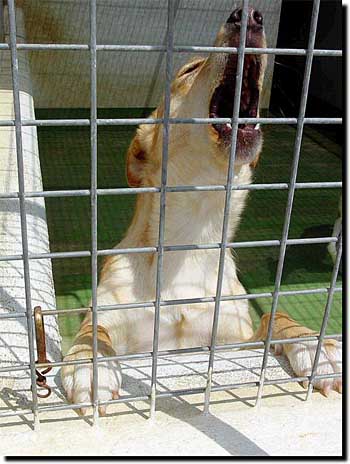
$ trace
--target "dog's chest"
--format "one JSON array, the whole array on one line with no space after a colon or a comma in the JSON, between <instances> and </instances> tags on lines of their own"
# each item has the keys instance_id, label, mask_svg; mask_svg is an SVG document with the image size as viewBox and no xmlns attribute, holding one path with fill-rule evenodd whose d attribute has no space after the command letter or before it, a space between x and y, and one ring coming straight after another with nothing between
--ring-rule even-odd
<instances>
[{"instance_id":1,"label":"dog's chest","mask_svg":"<svg viewBox=\"0 0 350 464\"><path fill-rule=\"evenodd\" d=\"M208 296L212 296L216 294L220 250L197 250L196 251L167 253L164 258L163 292L165 299L194 298ZM237 279L234 262L231 258L226 257L225 262L223 282L223 293L230 294L233 282Z\"/></svg>"}]
</instances>

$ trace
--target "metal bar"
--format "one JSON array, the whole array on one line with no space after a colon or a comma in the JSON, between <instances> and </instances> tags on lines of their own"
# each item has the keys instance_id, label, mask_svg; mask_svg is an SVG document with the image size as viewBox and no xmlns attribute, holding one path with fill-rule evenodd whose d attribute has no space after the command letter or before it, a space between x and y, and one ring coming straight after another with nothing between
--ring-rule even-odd
<instances>
[{"instance_id":1,"label":"metal bar","mask_svg":"<svg viewBox=\"0 0 350 464\"><path fill-rule=\"evenodd\" d=\"M161 45L135 45L113 44L101 44L96 47L97 51L114 51L137 52L167 52L166 47ZM36 44L22 43L17 45L17 50L29 50L33 51L54 50L60 50L64 51L75 50L89 50L89 45L85 44ZM173 53L223 53L238 54L238 49L234 47L195 46L184 46L178 45L173 47ZM246 53L257 54L289 55L304 56L307 54L307 49L281 48L267 48L246 47ZM315 49L314 56L342 57L342 50L324 49ZM8 43L0 43L0 50L5 50L9 49Z\"/></svg>"},{"instance_id":2,"label":"metal bar","mask_svg":"<svg viewBox=\"0 0 350 464\"><path fill-rule=\"evenodd\" d=\"M291 176L289 187L288 198L286 208L278 263L275 281L275 287L267 335L265 342L265 348L261 372L260 382L257 397L256 405L259 405L263 392L264 383L269 352L273 331L274 323L274 319L279 299L279 294L285 258L286 249L294 197L297 174L301 148L307 99L311 74L313 58L313 52L316 34L320 0L314 0L312 13L307 53L303 83L301 100L298 118L297 130L294 148L294 152Z\"/></svg>"},{"instance_id":3,"label":"metal bar","mask_svg":"<svg viewBox=\"0 0 350 464\"><path fill-rule=\"evenodd\" d=\"M295 185L295 189L305 189L324 188L342 188L342 182L329 182L327 183L327 187L318 185L320 183L314 182L302 182L300 183L296 182Z\"/></svg>"},{"instance_id":4,"label":"metal bar","mask_svg":"<svg viewBox=\"0 0 350 464\"><path fill-rule=\"evenodd\" d=\"M25 290L26 315L28 335L28 346L30 365L31 388L32 396L32 408L34 419L34 426L39 427L38 399L37 392L35 366L34 327L32 316L32 309L31 290L28 239L28 235L26 217L25 190L24 173L24 160L22 138L21 111L20 102L19 72L16 45L17 39L15 5L13 0L8 0L9 28L9 42L11 57L11 65L13 92L15 121L16 154L17 158L18 182L18 190L20 213L21 231L23 258L23 266Z\"/></svg>"},{"instance_id":5,"label":"metal bar","mask_svg":"<svg viewBox=\"0 0 350 464\"><path fill-rule=\"evenodd\" d=\"M237 249L244 248L261 247L280 246L281 240L263 240L261 241L233 242L227 242L225 245L226 248L233 248ZM184 251L191 250L198 250L219 249L221 244L219 243L215 243L211 244L164 245L164 252ZM133 248L98 250L98 256L125 254L134 253L152 253L157 252L157 247L134 247ZM330 237L318 237L314 238L292 239L287 239L287 245L305 245L337 242L337 238L332 236Z\"/></svg>"},{"instance_id":6,"label":"metal bar","mask_svg":"<svg viewBox=\"0 0 350 464\"><path fill-rule=\"evenodd\" d=\"M93 413L93 424L96 425L99 417L98 404L99 399L98 392L98 370L97 357L98 345L97 328L98 324L97 301L97 205L97 121L97 68L96 37L96 0L90 0L89 4L90 8L90 139L91 161L91 182L90 186L91 216L91 283L91 307L93 335L92 340L93 362L92 391Z\"/></svg>"},{"instance_id":7,"label":"metal bar","mask_svg":"<svg viewBox=\"0 0 350 464\"><path fill-rule=\"evenodd\" d=\"M26 198L47 197L69 197L90 196L90 192L89 188L84 190L68 190L48 191L26 192L25 195ZM97 189L97 195L107 196L108 195L122 195L148 193L160 193L160 187L143 187L141 188L123 188ZM195 186L166 186L166 192L181 192L204 191L222 191L226 190L226 185L199 185ZM232 190L285 190L289 188L289 183L271 183L269 184L244 184L232 185ZM331 182L310 182L296 183L294 188L299 189L333 188L342 188L342 182L336 181ZM0 193L0 200L3 199L18 198L18 192L11 192L7 193Z\"/></svg>"},{"instance_id":8,"label":"metal bar","mask_svg":"<svg viewBox=\"0 0 350 464\"><path fill-rule=\"evenodd\" d=\"M205 297L189 298L171 300L165 300L160 302L160 306L165 306L189 304L199 304L211 302L216 302L216 297L214 296ZM99 311L104 311L124 309L135 309L154 306L155 302L150 302L123 304L119 304L102 306L98 306ZM245 299L249 300L252 299L273 297L274 293L272 292L265 292L261 293L258 293L235 295L222 296L220 301L232 301ZM330 291L326 288L320 288L316 289L290 290L280 292L280 296L287 296L311 294L320 294ZM341 286L335 291L342 291Z\"/></svg>"},{"instance_id":9,"label":"metal bar","mask_svg":"<svg viewBox=\"0 0 350 464\"><path fill-rule=\"evenodd\" d=\"M333 301L334 291L336 287L336 283L338 275L342 253L342 235L340 232L339 241L339 246L337 251L336 260L333 269L330 288L328 295L326 304L318 342L314 359L308 387L307 397L306 400L310 399L313 388L313 383L316 375L319 359L327 325Z\"/></svg>"},{"instance_id":10,"label":"metal bar","mask_svg":"<svg viewBox=\"0 0 350 464\"><path fill-rule=\"evenodd\" d=\"M303 56L307 55L307 49L279 48L264 48L249 47L245 48L245 54L262 54L285 55L293 55L297 56L299 55ZM202 53L221 53L225 52L234 54L238 54L238 49L233 47L216 47L208 46L210 47L198 46L175 46L173 51L177 52ZM342 57L342 50L315 49L314 56L327 56Z\"/></svg>"},{"instance_id":11,"label":"metal bar","mask_svg":"<svg viewBox=\"0 0 350 464\"><path fill-rule=\"evenodd\" d=\"M56 259L69 258L90 257L92 252L88 251L75 251L73 252L58 252L46 253L32 254L28 255L28 260L35 259ZM0 261L12 261L21 260L23 255L5 255L0 257Z\"/></svg>"},{"instance_id":12,"label":"metal bar","mask_svg":"<svg viewBox=\"0 0 350 464\"><path fill-rule=\"evenodd\" d=\"M49 119L37 120L26 119L22 121L22 126L37 126L41 127L64 126L90 126L90 120L86 119ZM158 124L164 124L164 118L136 118L100 119L97 119L97 125L106 126L123 125ZM281 118L277 117L265 118L260 117L254 118L241 117L237 119L239 123L252 124L259 123L269 125L278 125L282 124L289 125L297 125L297 118ZM169 124L225 124L232 120L229 118L195 118L169 118ZM342 124L342 118L310 118L304 120L304 124ZM15 126L15 121L11 120L0 120L0 127Z\"/></svg>"},{"instance_id":13,"label":"metal bar","mask_svg":"<svg viewBox=\"0 0 350 464\"><path fill-rule=\"evenodd\" d=\"M98 125L124 125L157 124L163 123L163 118L125 118L123 119L98 119L97 121ZM272 117L268 118L258 117L254 118L242 117L237 119L239 123L252 124L258 123L267 125L280 124L288 125L291 124L297 124L297 118L284 118ZM170 118L168 123L173 124L225 124L232 120L229 118L208 118L193 117L191 118ZM342 124L342 118L318 118L307 118L306 121L309 124Z\"/></svg>"},{"instance_id":14,"label":"metal bar","mask_svg":"<svg viewBox=\"0 0 350 464\"><path fill-rule=\"evenodd\" d=\"M39 407L40 412L45 412L69 410L91 407L92 403L86 402L88 403L70 404L57 404ZM196 394L201 394L205 392L205 387L186 389L181 390L158 392L157 397L162 398L191 395ZM212 391L216 392L219 391L227 391L240 388L255 387L260 383L256 380L251 382L230 384L226 385L217 385L212 387ZM102 405L107 405L121 403L141 401L145 401L149 400L149 396L133 396L124 396L116 400L108 400L99 402ZM265 381L265 385L278 385L288 383L304 382L310 379L306 376L304 377L285 378ZM32 410L26 409L19 410L0 413L0 418L11 417L13 416L30 414ZM342 374L329 374L326 378L339 378ZM317 379L321 379L326 377L323 375L319 375L314 377Z\"/></svg>"},{"instance_id":15,"label":"metal bar","mask_svg":"<svg viewBox=\"0 0 350 464\"><path fill-rule=\"evenodd\" d=\"M44 50L62 50L60 51L69 50L89 50L89 45L83 44L44 44L36 43L32 44L26 43L19 43L16 48L19 50L41 51ZM0 50L6 50L9 48L7 43L0 43Z\"/></svg>"},{"instance_id":16,"label":"metal bar","mask_svg":"<svg viewBox=\"0 0 350 464\"><path fill-rule=\"evenodd\" d=\"M4 20L5 22L4 15L4 4L3 0L0 0L0 40L1 42L5 42L5 31ZM6 44L8 47L9 48L8 44Z\"/></svg>"},{"instance_id":17,"label":"metal bar","mask_svg":"<svg viewBox=\"0 0 350 464\"><path fill-rule=\"evenodd\" d=\"M233 179L234 179L234 166L236 155L236 149L238 129L239 123L238 123L243 75L245 49L248 19L248 0L242 0L242 10L240 34L240 38L238 51L236 77L233 110L231 125L232 125L232 134L227 176L224 210L221 241L220 246L220 252L217 282L216 297L212 327L207 378L207 384L205 392L205 397L204 412L209 412L210 395L212 384L213 367L220 308L225 259L229 221Z\"/></svg>"},{"instance_id":18,"label":"metal bar","mask_svg":"<svg viewBox=\"0 0 350 464\"><path fill-rule=\"evenodd\" d=\"M48 191L28 192L25 194L25 198L45 197L81 197L90 196L90 190L60 190L58 191ZM105 196L112 195L123 195L145 193L160 193L160 187L145 187L143 188L123 188L97 189L97 195ZM250 191L259 190L288 190L289 184L287 183L273 183L269 184L241 184L232 186L232 190L246 190ZM166 189L167 192L183 192L206 191L222 191L226 190L226 185L198 185L196 186L168 186ZM295 189L312 189L335 188L342 188L342 182L335 181L333 182L313 182L295 183ZM7 193L0 193L0 200L3 199L18 198L18 192L11 192ZM141 190L140 192L136 190Z\"/></svg>"},{"instance_id":19,"label":"metal bar","mask_svg":"<svg viewBox=\"0 0 350 464\"><path fill-rule=\"evenodd\" d=\"M166 75L164 107L164 115L162 149L161 184L160 201L159 229L158 238L158 250L156 280L156 291L154 321L153 346L151 389L150 418L154 417L156 405L157 368L159 339L160 317L160 310L161 292L163 272L163 265L165 225L166 194L169 141L169 135L170 127L169 122L171 98L171 85L173 70L173 55L174 23L175 13L174 4L174 0L168 0L167 19L166 52Z\"/></svg>"},{"instance_id":20,"label":"metal bar","mask_svg":"<svg viewBox=\"0 0 350 464\"><path fill-rule=\"evenodd\" d=\"M138 187L132 188L128 187L126 188L122 188L112 189L114 188L106 189L97 189L98 196L99 195L116 195L114 194L120 195L135 194L142 193L140 194L147 193L160 193L161 189L160 187ZM138 189L140 189L140 192L138 192Z\"/></svg>"},{"instance_id":21,"label":"metal bar","mask_svg":"<svg viewBox=\"0 0 350 464\"><path fill-rule=\"evenodd\" d=\"M157 247L134 247L132 248L118 248L102 250L97 251L98 256L110 256L123 254L146 253L156 253L158 249ZM214 243L212 244L164 245L164 252L184 251L193 250L201 250L220 249L220 243ZM231 242L226 243L226 248L234 248L236 249L243 248L262 247L279 246L281 242L280 240L265 240L263 241ZM319 244L337 242L337 238L332 236L333 237L322 237L299 239L287 239L287 245L302 245Z\"/></svg>"},{"instance_id":22,"label":"metal bar","mask_svg":"<svg viewBox=\"0 0 350 464\"><path fill-rule=\"evenodd\" d=\"M153 352L142 352L144 353L139 353L101 357L98 358L98 363L103 363L113 361L125 361L138 359L139 360L152 358ZM178 349L158 351L158 356L169 356L187 354L195 354L209 352L211 346L201 346L203 347L198 347ZM234 349L259 348L264 346L264 341L256 341L254 342L240 342L224 345L218 345L215 347L216 351L230 351ZM87 358L77 360L57 362L48 364L42 363L36 365L40 368L44 368L49 365L58 367L60 366L73 365L92 364L92 359ZM320 336L312 336L298 337L286 339L273 339L271 343L290 344L297 342L317 341ZM325 335L324 339L342 339L342 334ZM23 366L19 368L14 370L23 370Z\"/></svg>"},{"instance_id":23,"label":"metal bar","mask_svg":"<svg viewBox=\"0 0 350 464\"><path fill-rule=\"evenodd\" d=\"M154 253L158 253L158 246L152 247L112 248L114 249L96 250L97 256L111 256L125 254ZM28 255L28 259L54 259L90 257L92 252L85 250L84 251L58 252L31 254ZM202 244L166 245L162 248L164 252L168 252L194 250L198 250L219 249L221 245L217 242L212 244ZM231 242L226 243L225 247L238 249L243 248L261 247L280 246L281 242L280 240L267 240L263 241ZM337 242L337 238L332 236L330 237L322 237L298 239L287 239L287 245L307 245ZM0 257L0 261L14 261L22 259L22 255L5 255Z\"/></svg>"},{"instance_id":24,"label":"metal bar","mask_svg":"<svg viewBox=\"0 0 350 464\"><path fill-rule=\"evenodd\" d=\"M248 0L243 0L244 4L240 48L210 47L173 46L172 37L169 45L170 34L173 30L170 13L174 0L168 0L168 46L110 45L96 45L96 0L90 0L90 45L80 44L16 44L16 33L10 44L0 44L0 49L10 49L17 67L13 68L15 120L0 121L0 126L14 126L16 130L17 156L22 155L22 173L19 165L18 176L23 178L23 154L22 143L17 141L18 134L21 139L21 126L90 126L91 148L91 190L40 192L23 193L19 185L19 193L1 194L0 198L19 198L21 210L22 242L26 244L27 253L23 244L23 255L0 257L0 261L5 260L23 259L25 269L27 262L28 276L24 273L26 288L26 313L9 317L25 317L31 321L31 305L29 316L27 292L29 280L29 259L91 257L92 287L92 308L80 308L73 310L64 310L63 314L92 311L93 325L93 358L87 361L93 364L93 402L79 405L66 405L37 407L34 403L37 388L33 381L33 410L24 410L26 414L34 412L35 422L37 411L75 409L85 406L94 406L94 423L98 416L98 405L151 399L151 415L155 410L157 371L157 359L159 355L201 351L210 351L210 356L207 387L158 393L157 397L179 396L206 392L206 409L209 404L210 391L238 388L246 385L259 386L258 400L264 384L275 384L309 379L309 391L314 379L321 378L340 377L340 373L320 376L315 375L323 339L339 337L340 335L326 336L325 331L334 294L341 289L335 287L340 258L335 266L330 289L317 289L281 292L279 283L277 291L258 294L221 296L225 248L241 248L257 246L281 246L281 250L289 245L336 242L335 237L325 237L306 239L287 239L289 224L283 240L274 240L227 243L227 232L228 214L232 190L244 189L248 190L289 189L289 195L297 188L341 188L341 182L329 182L269 184L254 184L250 186L229 186L230 169L228 173L227 185L166 187L169 128L169 124L206 124L231 122L233 124L259 122L263 124L297 124L296 147L301 124L300 145L304 124L342 124L342 118L307 118L303 117L293 118L238 118L239 108L237 90L241 85L241 79L237 79L234 115L238 100L237 118L198 118L170 119L170 87L173 52L238 53L239 64L243 70L244 53L267 54L306 55L310 62L311 73L312 56L342 56L342 50L311 50L309 41L308 49L245 48L242 40L245 36ZM90 119L21 121L18 84L18 113L16 108L14 68L18 73L16 50L90 50L91 100ZM141 354L97 358L97 310L124 309L122 307L155 307L155 320L152 352L147 353L147 357L153 357L151 396L135 397L124 397L117 400L98 402L98 363L111 359L131 359L142 357ZM169 99L168 115L161 119L97 119L96 84L96 58L98 50L109 51L167 51L167 76L165 102ZM220 301L274 297L273 305L279 296L329 292L320 336L278 340L273 340L272 335L264 342L249 342L215 346L216 331L220 305ZM134 189L97 189L97 125L133 125L163 123L163 148L162 183L161 187ZM37 254L28 255L28 240L22 240L26 232L25 197L91 196L91 213L92 251ZM311 376L291 379L265 380L266 366L262 368L260 381L226 386L211 386L214 350L253 346L265 346L264 357L267 363L267 343L291 343L305 340L319 340ZM155 247L103 250L97 250L97 195L106 195L142 193L156 193L161 193L160 203L159 244ZM226 190L224 219L221 243L213 244L164 246L165 192L190 191ZM97 307L97 255L158 252L156 287L156 298L154 302ZM191 249L216 249L220 248L220 258L216 296L211 297L161 301L161 287L163 253L167 251L179 251ZM158 351L160 306L190 302L197 303L215 301L215 312L213 324L212 341L210 347L202 347L179 350ZM233 131L230 158L230 163L234 164L237 129ZM9 8L13 8L12 19L9 11L11 36L11 19L16 30L14 0L9 0ZM50 365L84 364L84 359L70 362L54 363ZM48 311L44 314L61 314L63 311ZM24 367L33 369L33 363L30 357L30 364ZM314 0L313 20L316 5L320 0ZM24 368L14 366L9 370L14 371ZM296 174L298 161L292 164ZM289 223L292 205L286 218ZM317 17L316 16L313 40L316 32ZM271 316L269 331L274 322ZM307 90L303 95L306 104ZM12 415L24 414L21 410ZM28 333L30 352L32 347ZM22 216L24 216L24 230L22 224ZM300 147L296 156L299 160ZM283 256L281 274L284 261Z\"/></svg>"},{"instance_id":25,"label":"metal bar","mask_svg":"<svg viewBox=\"0 0 350 464\"><path fill-rule=\"evenodd\" d=\"M139 360L152 358L153 351L145 352L121 355L97 357L97 363L103 363L113 361L126 361L138 359ZM197 347L158 351L158 356L169 356L187 354L195 354L209 352L210 346ZM255 341L253 342L239 342L231 344L221 345L215 345L215 351L230 351L234 349L256 348L260 348L264 346L264 341ZM92 364L92 358L83 358L69 361L61 361L46 363L38 363L36 368L45 368L49 366L54 367L59 367L73 365L81 365ZM309 336L284 339L275 339L271 340L271 343L287 344L298 342L317 341L321 337L316 335L314 336ZM30 366L28 363L19 365L4 367L0 368L0 373L18 371L28 370ZM325 335L323 339L342 339L342 334L333 334L331 335ZM323 374L327 376L329 374Z\"/></svg>"},{"instance_id":26,"label":"metal bar","mask_svg":"<svg viewBox=\"0 0 350 464\"><path fill-rule=\"evenodd\" d=\"M130 303L101 306L97 306L98 311L110 311L128 309L153 308L155 305L155 301L150 302ZM191 304L199 304L217 301L215 296L209 296L211 297L195 298L189 298L174 300L164 300L160 301L160 306L165 306ZM273 297L273 292L265 292L263 293L257 293L221 296L221 301L250 300ZM318 294L325 294L329 292L329 288L317 288L313 289L293 290L286 291L282 291L278 294L283 297L286 296L292 296ZM59 315L61 316L91 312L90 306L85 308L78 308L55 310L48 310L44 311L44 315ZM0 314L0 319L6 319L26 317L26 313L18 313L14 314ZM333 290L338 293L343 291L341 287L337 287Z\"/></svg>"}]
</instances>

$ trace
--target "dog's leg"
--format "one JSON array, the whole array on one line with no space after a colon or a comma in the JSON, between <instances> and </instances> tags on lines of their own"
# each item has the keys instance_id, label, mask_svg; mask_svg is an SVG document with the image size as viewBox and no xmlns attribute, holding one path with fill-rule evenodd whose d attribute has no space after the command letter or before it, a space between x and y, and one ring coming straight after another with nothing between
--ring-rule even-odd
<instances>
[{"instance_id":1,"label":"dog's leg","mask_svg":"<svg viewBox=\"0 0 350 464\"><path fill-rule=\"evenodd\" d=\"M97 336L98 342L98 357L111 356L152 351L154 323L154 312L140 309L134 310L129 309L124 311L107 312L99 316ZM80 403L91 402L92 396L92 362L87 364L62 366L61 372L62 384L70 401L76 404ZM98 399L102 401L117 399L121 387L122 379L121 369L117 360L98 363ZM65 357L65 361L88 359L92 358L93 329L91 319L91 313L82 324L72 346ZM179 341L177 337L178 325L182 322L175 323L173 312L164 307L160 316L159 349L172 349L179 348ZM107 407L100 405L99 410L100 414L104 415ZM81 412L85 414L87 408L82 408Z\"/></svg>"},{"instance_id":2,"label":"dog's leg","mask_svg":"<svg viewBox=\"0 0 350 464\"><path fill-rule=\"evenodd\" d=\"M316 341L303 342L279 345L275 346L275 354L285 353L294 371L297 376L310 376L318 342ZM330 339L326 339L323 344L321 351L317 370L317 374L329 374L342 372L342 344L336 340ZM317 335L317 333L301 325L282 312L276 312L273 330L273 339L280 339L302 337ZM319 379L314 382L314 387L320 390L324 395L328 396L330 390L337 390L340 394L342 390L342 382L341 378ZM253 338L256 341L264 340L267 336L268 326L270 318L270 313L263 316L259 327ZM306 387L307 381L302 384Z\"/></svg>"},{"instance_id":3,"label":"dog's leg","mask_svg":"<svg viewBox=\"0 0 350 464\"><path fill-rule=\"evenodd\" d=\"M61 372L62 384L67 394L69 401L76 403L83 403L91 401L92 389L92 364L70 365L62 367ZM115 360L103 363L99 363L98 372L98 394L100 400L116 399L121 385L121 373L119 364ZM81 328L76 337L73 345L63 360L68 361L92 358L93 354L92 349L93 332L91 323L87 322L82 324ZM112 346L111 339L107 330L99 324L97 333L98 343L98 356L112 356L116 354ZM99 406L99 413L103 416L106 411L106 406ZM86 408L81 408L81 414L86 414Z\"/></svg>"}]
</instances>

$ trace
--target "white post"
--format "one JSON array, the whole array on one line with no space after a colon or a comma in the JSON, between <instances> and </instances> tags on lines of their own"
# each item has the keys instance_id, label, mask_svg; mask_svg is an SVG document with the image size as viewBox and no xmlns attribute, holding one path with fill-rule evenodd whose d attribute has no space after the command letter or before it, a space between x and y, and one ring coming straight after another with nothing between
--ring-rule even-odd
<instances>
[{"instance_id":1,"label":"white post","mask_svg":"<svg viewBox=\"0 0 350 464\"><path fill-rule=\"evenodd\" d=\"M27 330L26 317L0 320L0 368L29 362ZM25 314L25 298L23 264L21 260L12 261L0 261L0 315L20 313ZM19 199L0 199L0 255L21 255L22 252ZM18 192L18 187L15 127L0 127L0 193ZM44 198L31 198L26 200L26 205L29 248L29 253L45 253L50 251ZM31 260L30 265L32 302L33 306L40 305L43 310L55 309L55 296L51 260ZM24 127L22 131L25 186L26 191L43 191L36 127ZM0 119L5 120L14 119L13 95L12 88L10 51L0 51ZM35 119L33 99L31 95L31 81L28 52L18 52L20 76L20 98L22 119ZM0 399L7 401L9 397L9 392L21 388L30 391L30 379L28 371L14 371L0 374ZM47 355L50 360L61 360L61 340L56 316L45 316ZM17 42L23 42L25 37L22 9L16 8ZM7 9L5 6L5 41L8 37L8 26Z\"/></svg>"}]
</instances>

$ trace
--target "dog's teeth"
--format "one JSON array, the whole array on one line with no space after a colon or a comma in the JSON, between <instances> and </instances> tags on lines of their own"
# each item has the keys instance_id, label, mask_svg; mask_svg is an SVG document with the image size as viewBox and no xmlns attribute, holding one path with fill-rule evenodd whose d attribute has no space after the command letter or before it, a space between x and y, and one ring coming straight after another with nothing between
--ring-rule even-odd
<instances>
[{"instance_id":1,"label":"dog's teeth","mask_svg":"<svg viewBox=\"0 0 350 464\"><path fill-rule=\"evenodd\" d=\"M255 130L259 130L260 128L260 123L257 123L254 127Z\"/></svg>"},{"instance_id":2,"label":"dog's teeth","mask_svg":"<svg viewBox=\"0 0 350 464\"><path fill-rule=\"evenodd\" d=\"M226 123L226 127L229 127L227 128L232 129L232 127L231 123Z\"/></svg>"}]
</instances>

